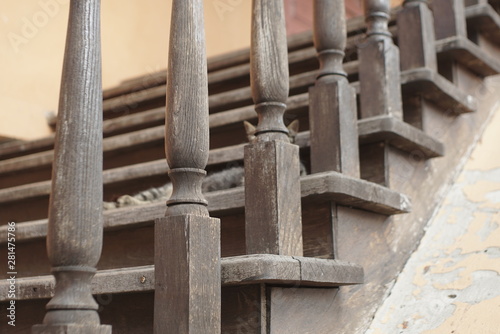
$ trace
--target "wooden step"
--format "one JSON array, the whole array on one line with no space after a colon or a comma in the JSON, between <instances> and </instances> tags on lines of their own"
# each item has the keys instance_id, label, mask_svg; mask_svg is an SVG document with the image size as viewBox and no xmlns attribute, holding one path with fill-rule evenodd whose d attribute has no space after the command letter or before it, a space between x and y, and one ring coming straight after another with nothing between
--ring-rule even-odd
<instances>
[{"instance_id":1,"label":"wooden step","mask_svg":"<svg viewBox=\"0 0 500 334\"><path fill-rule=\"evenodd\" d=\"M221 285L226 286L257 284L263 283L287 286L302 287L333 287L363 283L364 278L363 269L359 266L345 261L273 255L267 254L263 255L251 255L221 258ZM154 291L154 266L137 267L98 271L92 283L92 293L96 295L106 294ZM51 298L54 292L55 281L52 275L16 279L17 290L16 300L27 300ZM0 302L9 300L8 295L9 283L3 279L0 283Z\"/></svg>"},{"instance_id":2,"label":"wooden step","mask_svg":"<svg viewBox=\"0 0 500 334\"><path fill-rule=\"evenodd\" d=\"M474 29L476 30L493 43L500 46L500 17L496 11L488 4L475 4L477 5L470 6L465 9L465 13L467 18L467 24L469 29Z\"/></svg>"},{"instance_id":3,"label":"wooden step","mask_svg":"<svg viewBox=\"0 0 500 334\"><path fill-rule=\"evenodd\" d=\"M317 202L334 201L341 205L357 208L385 215L390 215L409 212L411 208L410 201L406 196L379 185L366 181L349 177L335 172L325 172L305 176L301 178L301 195L304 202ZM155 203L105 211L105 228L118 228L122 223L124 228L131 224L139 224L151 222L155 219L164 215L165 203ZM207 193L206 197L209 203L209 211L215 216L220 216L243 212L244 206L244 191L243 187L229 189ZM1 202L5 209L1 213L3 221L24 221L20 219L15 219L15 212L10 212L12 217L6 216L9 212L8 207L12 205L10 196L24 200L28 197L33 196L37 190L36 197L44 197L47 202L51 185L47 182L35 185L31 193L24 189L16 189L18 192L10 192L5 189L1 191ZM153 166L152 170L143 173L158 173L162 172L160 164ZM39 222L26 224L26 226L41 231ZM128 177L124 170L121 175L115 176L114 182ZM5 224L0 229L0 235L7 232ZM142 173L145 168L137 168L135 172ZM33 232L21 232L29 236L34 236ZM47 213L45 209L39 216L44 217ZM4 243L4 239L0 239L0 244Z\"/></svg>"},{"instance_id":4,"label":"wooden step","mask_svg":"<svg viewBox=\"0 0 500 334\"><path fill-rule=\"evenodd\" d=\"M463 65L474 73L483 78L487 76L494 75L500 73L500 62L486 53L478 46L469 40L461 37L451 37L436 41L436 50L438 53L438 59L445 59L450 58L455 60Z\"/></svg>"}]
</instances>

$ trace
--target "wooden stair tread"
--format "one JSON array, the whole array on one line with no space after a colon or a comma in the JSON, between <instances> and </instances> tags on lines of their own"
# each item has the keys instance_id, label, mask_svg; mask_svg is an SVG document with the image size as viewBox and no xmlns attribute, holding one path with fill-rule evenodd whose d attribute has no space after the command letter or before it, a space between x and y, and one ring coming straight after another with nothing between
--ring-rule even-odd
<instances>
[{"instance_id":1,"label":"wooden stair tread","mask_svg":"<svg viewBox=\"0 0 500 334\"><path fill-rule=\"evenodd\" d=\"M465 12L468 26L474 27L476 29L485 37L492 42L500 46L500 15L488 4L477 4L472 6L466 7Z\"/></svg>"},{"instance_id":2,"label":"wooden stair tread","mask_svg":"<svg viewBox=\"0 0 500 334\"><path fill-rule=\"evenodd\" d=\"M412 153L417 152L421 153L426 158L432 158L444 155L444 145L422 131L414 127L409 124L390 116L383 116L364 119L358 121L358 129L360 144L372 143L382 141L386 141L391 145L404 151Z\"/></svg>"},{"instance_id":3,"label":"wooden stair tread","mask_svg":"<svg viewBox=\"0 0 500 334\"><path fill-rule=\"evenodd\" d=\"M266 283L277 285L300 287L332 287L359 284L364 282L364 275L362 267L345 261L300 257L285 256L265 254L221 258L221 285L228 286ZM154 265L145 266L98 271L92 282L92 291L94 295L104 294L154 291ZM54 290L55 281L52 275L16 279L16 285L17 289L16 300L27 300L52 298ZM9 283L5 279L0 284L0 301L7 301Z\"/></svg>"},{"instance_id":4,"label":"wooden stair tread","mask_svg":"<svg viewBox=\"0 0 500 334\"><path fill-rule=\"evenodd\" d=\"M403 94L412 95L417 95L419 94L445 111L451 111L457 114L472 112L476 110L477 106L476 99L472 96L463 92L452 83L435 71L425 68L419 68L401 72L401 78L402 90Z\"/></svg>"},{"instance_id":5,"label":"wooden stair tread","mask_svg":"<svg viewBox=\"0 0 500 334\"><path fill-rule=\"evenodd\" d=\"M451 37L436 41L436 49L439 57L450 57L454 59L465 66L478 75L484 77L500 73L500 62L493 58L483 51L480 47L469 40L461 37Z\"/></svg>"},{"instance_id":6,"label":"wooden stair tread","mask_svg":"<svg viewBox=\"0 0 500 334\"><path fill-rule=\"evenodd\" d=\"M377 184L354 178L335 172L325 172L305 176L301 178L301 194L303 202L320 202L333 201L340 205L352 207L385 215L405 213L411 211L411 203L407 196ZM165 208L165 203L159 202L104 211L104 230L110 230L149 225L157 218L164 216ZM218 217L243 211L245 202L244 187L234 188L206 193L210 214ZM47 228L47 219L26 222L17 222L16 227L16 241L21 242L45 237ZM0 244L4 244L7 239L7 226L3 224L0 228Z\"/></svg>"},{"instance_id":7,"label":"wooden stair tread","mask_svg":"<svg viewBox=\"0 0 500 334\"><path fill-rule=\"evenodd\" d=\"M444 155L444 148L442 144L418 129L406 123L385 117L378 117L371 119L358 121L358 130L361 144L387 140L394 146L407 152L412 153L416 151L422 154L426 159ZM103 174L103 185L108 185L120 182L125 182L134 179L156 176L166 175L168 169L165 159L152 161L105 170ZM49 180L0 189L0 203L4 203L37 197L49 195L51 185ZM243 159L243 149L246 144L242 144L210 150L208 166L235 161ZM295 144L302 148L310 146L309 131L298 133ZM156 132L151 132L150 140L163 140L163 127L159 126ZM308 95L304 94L296 101L297 105L308 102ZM46 157L42 157L41 160L48 161Z\"/></svg>"}]
</instances>

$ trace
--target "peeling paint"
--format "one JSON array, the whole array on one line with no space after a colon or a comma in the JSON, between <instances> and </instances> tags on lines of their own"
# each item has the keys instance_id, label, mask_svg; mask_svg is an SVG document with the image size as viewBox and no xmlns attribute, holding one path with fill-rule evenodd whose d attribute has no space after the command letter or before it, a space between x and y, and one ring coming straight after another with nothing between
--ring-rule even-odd
<instances>
[{"instance_id":1,"label":"peeling paint","mask_svg":"<svg viewBox=\"0 0 500 334\"><path fill-rule=\"evenodd\" d=\"M427 334L500 334L500 157L497 144L500 140L500 109L493 118L459 177L446 196L440 209L428 226L427 232L418 248L411 257L400 275L389 296L378 310L372 323L366 334L386 334L390 333Z\"/></svg>"}]
</instances>

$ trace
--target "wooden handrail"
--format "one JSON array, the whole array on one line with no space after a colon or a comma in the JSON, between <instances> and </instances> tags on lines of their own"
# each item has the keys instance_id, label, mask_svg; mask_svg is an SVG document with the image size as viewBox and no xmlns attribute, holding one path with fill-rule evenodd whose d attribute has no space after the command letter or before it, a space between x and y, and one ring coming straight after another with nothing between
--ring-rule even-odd
<instances>
[{"instance_id":1,"label":"wooden handrail","mask_svg":"<svg viewBox=\"0 0 500 334\"><path fill-rule=\"evenodd\" d=\"M48 304L43 324L34 326L32 333L111 333L111 326L101 325L97 311L98 306L91 294L91 280L101 253L103 228L102 199L102 101L101 74L100 18L100 0L71 0L59 105L58 124L55 147L47 240L48 255L56 281L55 294Z\"/></svg>"},{"instance_id":2,"label":"wooden handrail","mask_svg":"<svg viewBox=\"0 0 500 334\"><path fill-rule=\"evenodd\" d=\"M264 253L282 255L303 255L301 218L299 152L298 146L290 143L287 136L288 131L284 124L283 116L285 112L289 86L289 78L284 8L283 1L253 0L251 51L251 78L252 94L259 120L254 141L245 147L245 225L247 254Z\"/></svg>"},{"instance_id":3,"label":"wooden handrail","mask_svg":"<svg viewBox=\"0 0 500 334\"><path fill-rule=\"evenodd\" d=\"M205 169L208 159L209 147L208 93L203 7L203 0L173 0L169 53L169 68L167 82L165 141L166 156L170 169L168 173L173 185L173 194L167 202L166 216L155 221L155 284L154 333L220 333L221 301L220 268L220 223L218 219L209 218L207 203L201 192L201 184L206 173Z\"/></svg>"}]
</instances>

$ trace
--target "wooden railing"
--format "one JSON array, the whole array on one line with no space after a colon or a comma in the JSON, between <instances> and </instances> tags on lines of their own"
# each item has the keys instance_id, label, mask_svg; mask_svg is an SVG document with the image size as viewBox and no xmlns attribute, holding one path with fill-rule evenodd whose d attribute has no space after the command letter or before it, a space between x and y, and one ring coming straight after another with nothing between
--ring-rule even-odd
<instances>
[{"instance_id":1,"label":"wooden railing","mask_svg":"<svg viewBox=\"0 0 500 334\"><path fill-rule=\"evenodd\" d=\"M155 280L154 333L221 333L221 280L220 221L210 216L201 189L209 154L209 121L207 71L202 0L173 0L166 102L165 151L174 192L167 203L166 216L155 220ZM44 323L33 327L33 333L111 333L111 326L101 325L91 290L91 283L102 247L102 115L99 0L72 0L71 4L58 118L47 247L56 283L54 296L48 305ZM365 0L366 18L366 37L358 47L359 71L360 121L357 120L356 90L348 81L342 65L347 38L344 0L314 0L314 42L320 66L314 85L309 90L310 156L312 173L332 173L337 179L364 186L360 179L359 133L364 126L371 130L382 119L402 127L412 136L397 148L432 142L422 131L403 123L407 121L421 129L424 110L415 108L403 116L400 63L403 71L423 68L437 73L437 64L433 18L426 0L407 0L398 16L399 50L394 43L389 28L389 0ZM283 1L253 0L250 68L252 95L258 120L254 141L245 146L245 232L246 254L269 254L286 257L301 257L304 253L301 214L301 189L299 147L290 142L284 119L289 88L288 58ZM383 129L376 128L375 139L361 145L375 163L373 181L392 188L394 162L398 157ZM462 7L452 6L449 0L435 0L435 11L450 20L439 23L440 31L438 38L465 36ZM329 259L338 259L337 238L339 221L351 219L352 209L327 199L320 203L328 209Z\"/></svg>"},{"instance_id":2,"label":"wooden railing","mask_svg":"<svg viewBox=\"0 0 500 334\"><path fill-rule=\"evenodd\" d=\"M33 333L111 333L111 326L101 325L97 311L98 305L91 295L91 280L95 273L102 247L103 222L102 209L102 103L100 25L100 0L71 0L59 105L57 133L55 143L47 241L48 254L56 281L54 298L48 303L43 325L33 326Z\"/></svg>"}]
</instances>

